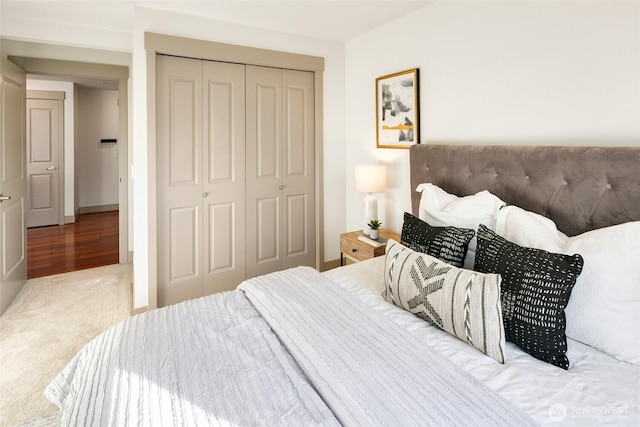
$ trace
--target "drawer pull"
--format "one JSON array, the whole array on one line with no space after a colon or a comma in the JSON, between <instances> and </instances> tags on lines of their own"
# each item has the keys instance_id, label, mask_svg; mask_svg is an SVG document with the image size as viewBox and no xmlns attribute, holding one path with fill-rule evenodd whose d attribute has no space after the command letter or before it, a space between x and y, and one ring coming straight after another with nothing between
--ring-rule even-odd
<instances>
[{"instance_id":1,"label":"drawer pull","mask_svg":"<svg viewBox=\"0 0 640 427\"><path fill-rule=\"evenodd\" d=\"M357 250L357 248L352 248L352 252L355 253Z\"/></svg>"}]
</instances>

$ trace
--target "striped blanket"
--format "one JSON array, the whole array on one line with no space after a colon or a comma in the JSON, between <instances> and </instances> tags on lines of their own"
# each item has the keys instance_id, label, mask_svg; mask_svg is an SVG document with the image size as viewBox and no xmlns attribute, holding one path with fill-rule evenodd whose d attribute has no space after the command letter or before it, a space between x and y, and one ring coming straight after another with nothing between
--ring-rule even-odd
<instances>
[{"instance_id":1,"label":"striped blanket","mask_svg":"<svg viewBox=\"0 0 640 427\"><path fill-rule=\"evenodd\" d=\"M62 409L62 425L87 426L217 426L338 425L337 421L283 346L241 291L234 291L188 301L132 317L113 327L87 344L45 390L45 397Z\"/></svg>"},{"instance_id":2,"label":"striped blanket","mask_svg":"<svg viewBox=\"0 0 640 427\"><path fill-rule=\"evenodd\" d=\"M247 280L240 287L297 361L341 423L348 425L384 426L397 425L464 426L499 426L536 425L530 418L490 389L473 378L423 343L416 342L408 332L383 315L373 310L331 281L309 267L300 267Z\"/></svg>"},{"instance_id":3,"label":"striped blanket","mask_svg":"<svg viewBox=\"0 0 640 427\"><path fill-rule=\"evenodd\" d=\"M62 425L128 426L277 425L530 425L532 421L509 403L432 351L409 337L404 330L310 268L301 267L248 280L237 290L189 301L129 318L89 342L46 389L45 396L62 409Z\"/></svg>"}]
</instances>

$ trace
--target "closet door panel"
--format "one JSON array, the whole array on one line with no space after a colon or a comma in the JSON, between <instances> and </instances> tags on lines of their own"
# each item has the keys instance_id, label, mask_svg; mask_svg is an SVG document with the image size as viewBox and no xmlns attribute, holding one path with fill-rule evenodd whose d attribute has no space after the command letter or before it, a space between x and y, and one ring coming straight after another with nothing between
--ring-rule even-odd
<instances>
[{"instance_id":1,"label":"closet door panel","mask_svg":"<svg viewBox=\"0 0 640 427\"><path fill-rule=\"evenodd\" d=\"M285 175L290 178L292 177L307 176L308 147L306 135L305 107L306 107L305 99L307 95L303 88L293 87L287 87L286 91L285 108L286 106L285 116L286 120L285 137L286 144L285 151L286 162L285 163L286 168Z\"/></svg>"},{"instance_id":2,"label":"closet door panel","mask_svg":"<svg viewBox=\"0 0 640 427\"><path fill-rule=\"evenodd\" d=\"M247 205L246 225L247 235L247 277L253 277L282 269L283 253L281 239L283 191L282 170L282 70L264 67L246 66L247 113L246 117L247 145L246 165L247 169L247 185L246 189Z\"/></svg>"},{"instance_id":3,"label":"closet door panel","mask_svg":"<svg viewBox=\"0 0 640 427\"><path fill-rule=\"evenodd\" d=\"M187 186L199 186L200 167L198 163L201 140L196 120L200 113L200 98L196 92L199 90L200 83L194 75L194 80L188 80L183 77L172 77L169 83L169 101L171 105L168 120L170 134L169 139L169 164L170 184L172 188Z\"/></svg>"},{"instance_id":4,"label":"closet door panel","mask_svg":"<svg viewBox=\"0 0 640 427\"><path fill-rule=\"evenodd\" d=\"M197 260L198 256L199 206L192 206L190 207L176 208L170 210L170 224L169 228L170 232L170 268L169 277L171 282L190 279L197 278L198 274L198 265Z\"/></svg>"},{"instance_id":5,"label":"closet door panel","mask_svg":"<svg viewBox=\"0 0 640 427\"><path fill-rule=\"evenodd\" d=\"M257 265L275 262L279 259L280 249L280 231L279 220L280 216L279 211L280 200L277 196L272 198L261 198L256 200L256 203L258 212L257 217L258 221L257 228L257 240L254 242L257 250Z\"/></svg>"},{"instance_id":6,"label":"closet door panel","mask_svg":"<svg viewBox=\"0 0 640 427\"><path fill-rule=\"evenodd\" d=\"M208 272L210 276L234 271L237 264L236 243L234 240L234 232L238 222L234 220L235 214L235 207L233 203L219 203L215 204L209 204L207 241L211 244L208 250ZM232 286L223 282L219 284L223 288Z\"/></svg>"},{"instance_id":7,"label":"closet door panel","mask_svg":"<svg viewBox=\"0 0 640 427\"><path fill-rule=\"evenodd\" d=\"M314 73L289 70L283 70L284 126L284 162L285 167L283 179L285 204L284 227L284 240L287 244L282 267L287 268L303 265L316 267L315 192L315 167L314 88Z\"/></svg>"},{"instance_id":8,"label":"closet door panel","mask_svg":"<svg viewBox=\"0 0 640 427\"><path fill-rule=\"evenodd\" d=\"M203 266L202 251L202 169L201 165L202 145L201 119L202 115L202 62L195 60L162 56L157 56L157 170L158 254L158 305L163 306L202 295Z\"/></svg>"},{"instance_id":9,"label":"closet door panel","mask_svg":"<svg viewBox=\"0 0 640 427\"><path fill-rule=\"evenodd\" d=\"M295 256L304 255L309 252L309 240L307 231L308 227L307 221L308 215L307 211L308 207L307 194L287 195L287 205L286 215L288 219L286 234L287 238L286 257L290 259Z\"/></svg>"},{"instance_id":10,"label":"closet door panel","mask_svg":"<svg viewBox=\"0 0 640 427\"><path fill-rule=\"evenodd\" d=\"M258 180L280 179L280 147L278 143L280 138L280 115L278 111L279 105L279 84L273 83L256 85L256 125L255 132L257 153L256 154L256 173Z\"/></svg>"},{"instance_id":11,"label":"closet door panel","mask_svg":"<svg viewBox=\"0 0 640 427\"><path fill-rule=\"evenodd\" d=\"M202 195L205 210L204 231L204 259L205 265L204 294L234 289L245 277L245 170L245 90L244 65L204 61L203 66L203 173L206 178Z\"/></svg>"}]
</instances>

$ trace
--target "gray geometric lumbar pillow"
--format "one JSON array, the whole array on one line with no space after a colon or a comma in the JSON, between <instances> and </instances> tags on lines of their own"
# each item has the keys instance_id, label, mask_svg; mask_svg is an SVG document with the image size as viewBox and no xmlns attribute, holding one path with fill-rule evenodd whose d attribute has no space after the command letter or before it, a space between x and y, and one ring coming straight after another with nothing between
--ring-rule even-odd
<instances>
[{"instance_id":1,"label":"gray geometric lumbar pillow","mask_svg":"<svg viewBox=\"0 0 640 427\"><path fill-rule=\"evenodd\" d=\"M390 239L387 244L385 263L385 291L384 296L386 300L420 317L481 351L501 363L505 363L505 336L500 301L500 276L496 274L484 274L455 267L427 254L416 252Z\"/></svg>"},{"instance_id":2,"label":"gray geometric lumbar pillow","mask_svg":"<svg viewBox=\"0 0 640 427\"><path fill-rule=\"evenodd\" d=\"M481 224L478 229L478 242L475 260L475 269L484 273L496 273L502 276L502 292L501 301L506 339L536 358L567 370L570 362L566 356L567 346L565 333L566 325L565 309L568 303L571 291L583 267L583 258L579 255L564 255L520 246L503 238Z\"/></svg>"}]
</instances>

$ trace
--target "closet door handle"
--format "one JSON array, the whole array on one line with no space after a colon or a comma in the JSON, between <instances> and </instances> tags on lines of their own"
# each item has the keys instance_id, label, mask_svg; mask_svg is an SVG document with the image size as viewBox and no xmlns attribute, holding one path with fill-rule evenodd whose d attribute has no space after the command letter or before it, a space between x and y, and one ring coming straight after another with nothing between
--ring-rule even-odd
<instances>
[{"instance_id":1,"label":"closet door handle","mask_svg":"<svg viewBox=\"0 0 640 427\"><path fill-rule=\"evenodd\" d=\"M281 188L281 190L285 188L285 186L284 185L280 185L279 188L280 190Z\"/></svg>"},{"instance_id":2,"label":"closet door handle","mask_svg":"<svg viewBox=\"0 0 640 427\"><path fill-rule=\"evenodd\" d=\"M204 194L203 192L203 197L207 197L208 195L209 194L205 192Z\"/></svg>"},{"instance_id":3,"label":"closet door handle","mask_svg":"<svg viewBox=\"0 0 640 427\"><path fill-rule=\"evenodd\" d=\"M57 168L56 166L52 166L45 169L49 171L50 171L58 169Z\"/></svg>"}]
</instances>

